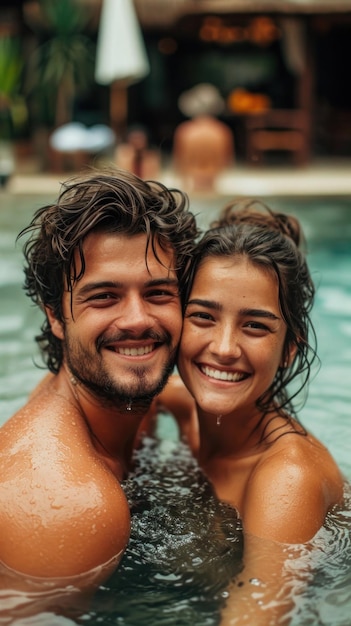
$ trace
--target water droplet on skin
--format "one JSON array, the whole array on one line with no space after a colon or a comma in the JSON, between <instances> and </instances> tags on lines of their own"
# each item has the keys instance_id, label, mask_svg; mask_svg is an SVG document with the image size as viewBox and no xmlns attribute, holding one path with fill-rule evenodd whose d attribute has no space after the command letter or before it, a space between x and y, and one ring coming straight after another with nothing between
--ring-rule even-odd
<instances>
[{"instance_id":1,"label":"water droplet on skin","mask_svg":"<svg viewBox=\"0 0 351 626\"><path fill-rule=\"evenodd\" d=\"M222 415L217 415L216 421L216 425L218 426L222 423L221 422Z\"/></svg>"},{"instance_id":2,"label":"water droplet on skin","mask_svg":"<svg viewBox=\"0 0 351 626\"><path fill-rule=\"evenodd\" d=\"M57 502L53 501L51 504L51 508L55 510L57 510L61 509L63 505L62 504L62 503Z\"/></svg>"}]
</instances>

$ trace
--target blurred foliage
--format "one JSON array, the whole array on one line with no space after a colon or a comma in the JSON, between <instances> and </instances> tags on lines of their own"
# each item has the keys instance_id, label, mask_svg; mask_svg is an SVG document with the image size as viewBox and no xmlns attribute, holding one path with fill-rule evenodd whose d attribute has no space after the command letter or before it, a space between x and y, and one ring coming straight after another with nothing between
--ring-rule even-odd
<instances>
[{"instance_id":1,"label":"blurred foliage","mask_svg":"<svg viewBox=\"0 0 351 626\"><path fill-rule=\"evenodd\" d=\"M16 38L8 36L0 38L0 94L2 99L4 98L10 101L13 96L19 93L21 82L23 67L22 53L19 40Z\"/></svg>"},{"instance_id":2,"label":"blurred foliage","mask_svg":"<svg viewBox=\"0 0 351 626\"><path fill-rule=\"evenodd\" d=\"M95 50L95 42L86 32L91 17L88 7L80 4L75 0L40 0L38 4L39 10L35 15L26 14L27 23L35 33L37 45L30 56L28 64L27 87L31 105L34 121L56 127L72 121L74 102L76 97L89 90L94 82Z\"/></svg>"},{"instance_id":3,"label":"blurred foliage","mask_svg":"<svg viewBox=\"0 0 351 626\"><path fill-rule=\"evenodd\" d=\"M0 139L10 140L16 135L16 131L25 123L27 117L25 101L22 92L24 63L20 39L9 36L4 36L0 38Z\"/></svg>"}]
</instances>

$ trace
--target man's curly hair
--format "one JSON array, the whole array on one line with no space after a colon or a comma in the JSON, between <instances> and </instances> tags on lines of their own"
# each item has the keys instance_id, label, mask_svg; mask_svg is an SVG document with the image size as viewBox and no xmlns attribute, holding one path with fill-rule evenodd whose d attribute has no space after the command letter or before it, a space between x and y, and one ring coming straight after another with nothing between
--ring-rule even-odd
<instances>
[{"instance_id":1,"label":"man's curly hair","mask_svg":"<svg viewBox=\"0 0 351 626\"><path fill-rule=\"evenodd\" d=\"M24 289L34 302L42 308L50 306L56 318L62 321L62 298L65 287L71 290L76 281L80 280L85 271L83 244L88 234L95 231L133 236L143 233L147 235L147 250L150 246L156 255L156 242L164 249L170 246L174 253L175 267L181 290L192 254L195 240L198 233L195 218L189 210L188 196L178 189L169 189L160 183L142 180L130 172L118 170L91 170L81 177L72 179L63 184L56 202L37 209L29 225L20 232L18 236L30 235L23 247L25 259L25 276ZM50 371L57 373L62 363L62 342L53 335L46 316L37 339L43 359ZM76 261L76 251L80 261L78 271Z\"/></svg>"}]
</instances>

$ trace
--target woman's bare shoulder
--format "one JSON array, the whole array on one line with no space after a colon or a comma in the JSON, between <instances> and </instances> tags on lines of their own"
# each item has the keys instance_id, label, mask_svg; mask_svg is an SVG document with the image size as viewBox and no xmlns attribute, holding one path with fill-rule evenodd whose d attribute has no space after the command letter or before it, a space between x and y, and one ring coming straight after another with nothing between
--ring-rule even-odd
<instances>
[{"instance_id":1,"label":"woman's bare shoulder","mask_svg":"<svg viewBox=\"0 0 351 626\"><path fill-rule=\"evenodd\" d=\"M312 538L323 524L328 510L342 500L344 479L335 461L325 446L309 433L303 434L291 434L281 437L262 454L251 475L245 497L245 507L246 529L254 534L261 533L267 538L288 543L302 543Z\"/></svg>"}]
</instances>

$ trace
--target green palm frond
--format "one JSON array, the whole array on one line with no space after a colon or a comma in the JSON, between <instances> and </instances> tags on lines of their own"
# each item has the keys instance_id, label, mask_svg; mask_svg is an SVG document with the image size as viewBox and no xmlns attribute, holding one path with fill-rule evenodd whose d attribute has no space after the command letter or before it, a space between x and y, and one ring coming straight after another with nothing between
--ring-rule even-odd
<instances>
[{"instance_id":1,"label":"green palm frond","mask_svg":"<svg viewBox=\"0 0 351 626\"><path fill-rule=\"evenodd\" d=\"M32 90L37 84L46 85L54 89L57 88L65 77L70 76L78 91L87 89L92 83L94 77L95 47L91 40L83 35L75 35L75 37L69 40L64 40L59 37L55 37L41 44L34 52L31 59L30 66L29 85Z\"/></svg>"},{"instance_id":2,"label":"green palm frond","mask_svg":"<svg viewBox=\"0 0 351 626\"><path fill-rule=\"evenodd\" d=\"M34 16L29 13L26 14L27 23L30 27L37 35L42 36L46 33L55 33L59 35L66 35L74 33L83 32L86 28L90 19L91 15L86 6L81 5L77 0L38 0L39 10L39 20L36 12Z\"/></svg>"},{"instance_id":3,"label":"green palm frond","mask_svg":"<svg viewBox=\"0 0 351 626\"><path fill-rule=\"evenodd\" d=\"M84 32L90 19L91 14L87 9L75 0L40 0L41 18L37 24L31 27L37 31L38 45L28 62L27 89L30 95L40 99L44 96L45 100L56 108L55 117L55 123L68 122L74 98L90 88L94 81L94 72L96 47L94 41ZM61 105L61 112L57 109Z\"/></svg>"},{"instance_id":4,"label":"green palm frond","mask_svg":"<svg viewBox=\"0 0 351 626\"><path fill-rule=\"evenodd\" d=\"M20 43L18 40L12 37L0 37L0 95L6 98L10 101L13 97L19 93L21 86L22 74L24 65L23 60Z\"/></svg>"}]
</instances>

